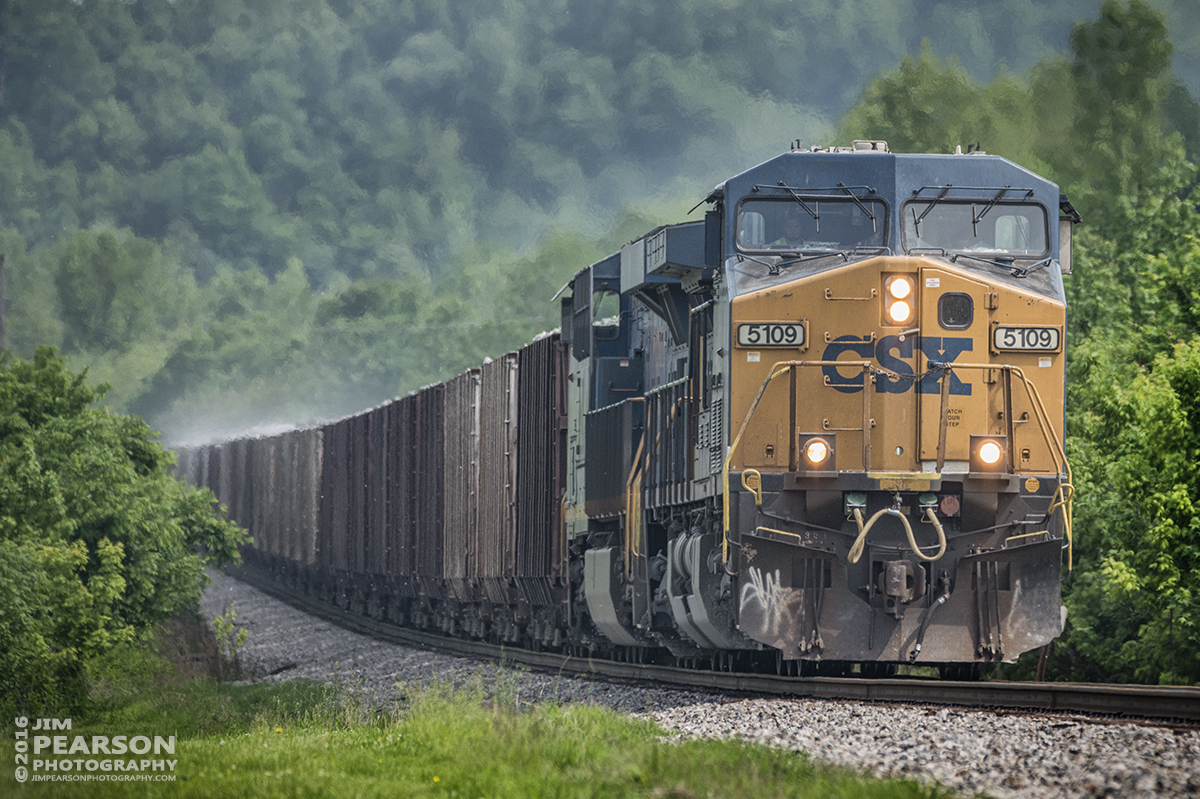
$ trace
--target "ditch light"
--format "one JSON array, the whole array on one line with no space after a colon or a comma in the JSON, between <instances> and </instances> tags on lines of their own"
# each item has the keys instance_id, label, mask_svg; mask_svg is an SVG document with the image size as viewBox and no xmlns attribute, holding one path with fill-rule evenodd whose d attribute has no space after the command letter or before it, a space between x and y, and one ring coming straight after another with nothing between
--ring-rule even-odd
<instances>
[{"instance_id":1,"label":"ditch light","mask_svg":"<svg viewBox=\"0 0 1200 799\"><path fill-rule=\"evenodd\" d=\"M970 472L975 473L1008 474L1009 466L1007 454L1008 450L1007 436L981 435L971 435L970 440Z\"/></svg>"},{"instance_id":2,"label":"ditch light","mask_svg":"<svg viewBox=\"0 0 1200 799\"><path fill-rule=\"evenodd\" d=\"M836 473L835 446L834 436L826 434L801 433L798 437L800 457L799 462L799 471Z\"/></svg>"}]
</instances>

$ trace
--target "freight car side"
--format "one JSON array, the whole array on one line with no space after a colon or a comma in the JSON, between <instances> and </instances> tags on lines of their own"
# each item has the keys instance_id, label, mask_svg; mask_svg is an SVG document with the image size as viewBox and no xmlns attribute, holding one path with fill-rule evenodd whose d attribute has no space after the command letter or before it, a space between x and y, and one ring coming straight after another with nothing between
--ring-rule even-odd
<instances>
[{"instance_id":1,"label":"freight car side","mask_svg":"<svg viewBox=\"0 0 1200 799\"><path fill-rule=\"evenodd\" d=\"M253 542L244 550L245 562L287 584L349 610L398 623L498 641L559 644L568 621L568 571L558 502L565 480L565 348L557 334L548 334L515 351L448 381L323 426L178 450L177 474L184 480L211 488L234 520L251 531Z\"/></svg>"}]
</instances>

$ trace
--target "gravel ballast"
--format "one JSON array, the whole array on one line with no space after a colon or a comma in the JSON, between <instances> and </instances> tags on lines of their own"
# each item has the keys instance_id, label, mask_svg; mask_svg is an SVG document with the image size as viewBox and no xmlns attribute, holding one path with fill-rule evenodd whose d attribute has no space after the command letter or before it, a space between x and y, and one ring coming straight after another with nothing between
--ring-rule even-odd
<instances>
[{"instance_id":1,"label":"gravel ballast","mask_svg":"<svg viewBox=\"0 0 1200 799\"><path fill-rule=\"evenodd\" d=\"M210 620L233 606L238 625L249 630L240 658L245 673L253 680L309 679L353 685L375 702L388 706L410 690L434 684L493 686L500 679L519 702L557 701L589 703L652 719L674 736L732 738L806 753L815 759L847 766L881 776L901 776L936 781L968 796L982 793L997 797L1168 797L1200 795L1200 731L1129 723L1106 723L1078 716L1001 714L964 709L809 699L744 698L701 691L638 687L569 675L542 674L375 640L312 617L238 580L213 572L214 584L203 594L202 613Z\"/></svg>"}]
</instances>

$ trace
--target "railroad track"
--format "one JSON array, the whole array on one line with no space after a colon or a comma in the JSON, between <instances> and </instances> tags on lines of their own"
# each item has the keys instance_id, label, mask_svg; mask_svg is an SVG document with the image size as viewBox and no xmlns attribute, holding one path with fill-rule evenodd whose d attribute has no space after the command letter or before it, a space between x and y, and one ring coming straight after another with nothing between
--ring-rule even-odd
<instances>
[{"instance_id":1,"label":"railroad track","mask_svg":"<svg viewBox=\"0 0 1200 799\"><path fill-rule=\"evenodd\" d=\"M1051 682L958 682L909 677L882 679L783 676L683 668L652 664L638 664L505 647L478 641L457 639L388 624L338 608L279 584L248 567L230 569L230 575L310 614L340 626L384 640L452 654L499 661L553 673L574 675L585 674L613 680L748 694L884 702L950 705L961 707L1079 713L1115 719L1149 719L1191 727L1200 726L1200 688Z\"/></svg>"}]
</instances>

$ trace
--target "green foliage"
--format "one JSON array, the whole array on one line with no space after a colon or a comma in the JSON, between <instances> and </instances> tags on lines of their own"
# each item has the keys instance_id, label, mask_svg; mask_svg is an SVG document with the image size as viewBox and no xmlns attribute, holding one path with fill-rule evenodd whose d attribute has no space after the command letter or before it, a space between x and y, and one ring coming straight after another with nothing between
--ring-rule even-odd
<instances>
[{"instance_id":1,"label":"green foliage","mask_svg":"<svg viewBox=\"0 0 1200 799\"><path fill-rule=\"evenodd\" d=\"M114 3L103 0L12 0L0 10L0 163L7 167L0 217L34 244L48 244L61 234L98 224L126 228L143 238L191 239L226 265L276 274L298 257L315 286L335 285L340 276L393 278L415 269L435 276L478 236L524 248L557 221L595 227L595 205L604 213L635 184L651 188L685 172L715 180L717 174L703 156L735 145L748 161L779 147L785 133L733 132L732 121L749 115L777 130L800 119L822 129L824 115L764 60L753 74L783 91L773 97L738 73L739 48L725 36L721 59L706 54L705 35L739 12L715 2L653 15L654 27L671 32L685 19L692 32L663 53L654 45L628 50L635 37L590 8L565 9L556 1L500 6L473 3L450 10L429 0L392 3L304 0L287 6L257 0ZM757 30L795 35L790 13L778 20L765 15ZM609 11L631 20L644 15L635 4L617 3ZM611 29L601 38L592 37L594 22Z\"/></svg>"},{"instance_id":2,"label":"green foliage","mask_svg":"<svg viewBox=\"0 0 1200 799\"><path fill-rule=\"evenodd\" d=\"M1122 206L1186 189L1191 183L1169 185L1184 171L1184 155L1200 155L1200 149L1190 149L1199 134L1191 124L1198 112L1195 98L1176 80L1171 68L1172 47L1163 15L1141 0L1104 0L1097 20L1075 24L1071 32L1072 57L1048 56L1037 63L1024 80L1004 71L989 83L980 85L956 59L939 60L928 41L923 42L920 58L906 56L896 70L877 76L839 123L839 138L883 138L898 152L951 152L955 146L980 143L987 152L1002 155L1058 181L1090 225L1112 235L1110 228L1137 229L1119 217L1129 215Z\"/></svg>"},{"instance_id":3,"label":"green foliage","mask_svg":"<svg viewBox=\"0 0 1200 799\"><path fill-rule=\"evenodd\" d=\"M1088 502L1076 502L1084 541L1080 566L1085 575L1076 584L1069 600L1071 674L1087 676L1093 674L1142 682L1200 683L1200 509L1196 502L1200 490L1200 354L1200 338L1193 337L1170 352L1158 354L1152 365L1132 378L1093 361L1090 372L1104 372L1115 378L1107 385L1084 395L1095 400L1090 408L1073 410L1072 419L1087 415L1080 425L1073 425L1076 486Z\"/></svg>"},{"instance_id":4,"label":"green foliage","mask_svg":"<svg viewBox=\"0 0 1200 799\"><path fill-rule=\"evenodd\" d=\"M1094 4L1087 0L1036 8L1004 2L966 8L957 0L873 1L838 7L773 0L748 8L720 0L647 6L625 0L446 5L428 0L302 0L285 6L264 0L146 0L135 4L92 0L13 0L0 7L0 242L9 261L8 344L27 358L38 344L52 344L112 387L107 403L145 416L175 439L210 428L214 406L234 431L260 421L337 415L446 377L558 324L552 295L575 269L661 221L678 221L710 182L776 151L795 134L818 144L852 88L929 37L921 52L874 82L841 126L840 140L862 135L890 139L895 150L941 149L978 141L1037 170L1065 174L1079 166L1076 135L1101 123L1075 119L1078 97L1131 97L1172 112L1113 151L1124 152L1200 114L1190 94L1164 68L1163 28L1140 6L1122 6L1081 27L1078 63L1043 56L1052 37ZM1115 80L1123 59L1155 73L1131 88L1078 88ZM1112 31L1144 23L1148 33L1111 46ZM654 211L614 212L636 195ZM1028 83L1005 70L1038 64ZM1104 291L1134 291L1125 273Z\"/></svg>"},{"instance_id":5,"label":"green foliage","mask_svg":"<svg viewBox=\"0 0 1200 799\"><path fill-rule=\"evenodd\" d=\"M860 100L840 121L838 139L844 141L859 138L887 140L893 152L953 152L956 146L986 145L986 151L1005 155L1035 171L1040 167L1034 153L1041 116L1030 85L1005 72L988 85L980 86L957 60L943 61L933 54L931 42L924 40L919 57L905 56L897 69L878 77L866 87Z\"/></svg>"},{"instance_id":6,"label":"green foliage","mask_svg":"<svg viewBox=\"0 0 1200 799\"><path fill-rule=\"evenodd\" d=\"M341 291L318 295L309 288L298 261L271 281L256 273L222 272L202 293L215 318L205 326L195 325L178 343L132 405L133 410L149 418L176 440L239 432L255 425L341 415L457 374L484 359L521 346L537 334L560 323L552 297L580 265L595 261L612 241L595 244L576 234L557 232L526 257L482 245L467 249L451 274L436 283L418 272L394 280L364 279L347 284ZM619 241L634 225L651 228L660 217L637 213L620 225L613 238ZM213 418L212 407L220 407L219 418Z\"/></svg>"},{"instance_id":7,"label":"green foliage","mask_svg":"<svg viewBox=\"0 0 1200 799\"><path fill-rule=\"evenodd\" d=\"M174 457L160 448L143 420L87 407L102 396L106 387L88 387L83 374L72 374L51 347L39 348L34 361L0 359L0 654L0 692L21 708L71 707L83 698L83 663L197 602L204 581L203 566L233 561L245 533L212 514L212 493L187 488L168 473Z\"/></svg>"},{"instance_id":8,"label":"green foliage","mask_svg":"<svg viewBox=\"0 0 1200 799\"><path fill-rule=\"evenodd\" d=\"M1061 180L1068 185L1082 184L1076 192L1082 205L1094 215L1093 224L1106 224L1113 220L1114 198L1137 198L1147 186L1143 184L1182 144L1181 136L1170 136L1163 106L1172 89L1171 50L1164 17L1141 0L1104 0L1098 20L1075 25L1070 38L1074 54L1071 69L1074 97L1074 122L1069 143L1058 150Z\"/></svg>"},{"instance_id":9,"label":"green foliage","mask_svg":"<svg viewBox=\"0 0 1200 799\"><path fill-rule=\"evenodd\" d=\"M328 289L344 277L396 278L414 270L437 276L477 239L524 250L556 226L595 233L631 197L689 193L776 152L795 135L818 143L861 85L930 38L930 53L961 61L975 79L1031 66L1058 44L1071 22L1095 10L1095 0L1042 4L1003 0L984 5L953 0L867 0L845 5L764 0L749 7L724 0L671 0L650 5L632 0L530 0L520 3L352 0L141 0L10 0L0 7L0 221L37 247L96 225L131 230L137 237L183 243L201 284L221 265L274 275L298 258L315 286ZM1195 55L1196 23L1180 0L1157 0L1169 9L1193 88L1200 71ZM1170 89L1174 124L1200 142L1187 120L1199 113L1183 85ZM1021 135L1022 119L1005 115L1009 100L996 96L986 121Z\"/></svg>"},{"instance_id":10,"label":"green foliage","mask_svg":"<svg viewBox=\"0 0 1200 799\"><path fill-rule=\"evenodd\" d=\"M211 626L215 636L219 655L224 663L228 664L233 675L240 675L240 652L248 638L248 629L238 626L236 610L231 603L223 614L212 619Z\"/></svg>"},{"instance_id":11,"label":"green foliage","mask_svg":"<svg viewBox=\"0 0 1200 799\"><path fill-rule=\"evenodd\" d=\"M1082 51L1074 68L1084 102L1103 106L1082 116L1075 128L1103 128L1108 138L1095 147L1095 164L1087 167L1083 196L1096 210L1097 221L1079 241L1078 271L1067 284L1075 339L1068 383L1068 442L1075 468L1081 564L1066 601L1070 611L1064 644L1055 655L1057 673L1078 678L1148 682L1200 682L1198 639L1200 576L1200 512L1195 468L1200 459L1200 421L1195 406L1200 325L1195 303L1200 296L1200 216L1192 190L1197 169L1185 160L1185 145L1180 136L1164 137L1163 100L1170 86L1161 22L1143 5L1107 2L1100 21L1077 28L1073 38ZM1063 168L1066 174L1083 169L1074 162Z\"/></svg>"}]
</instances>

